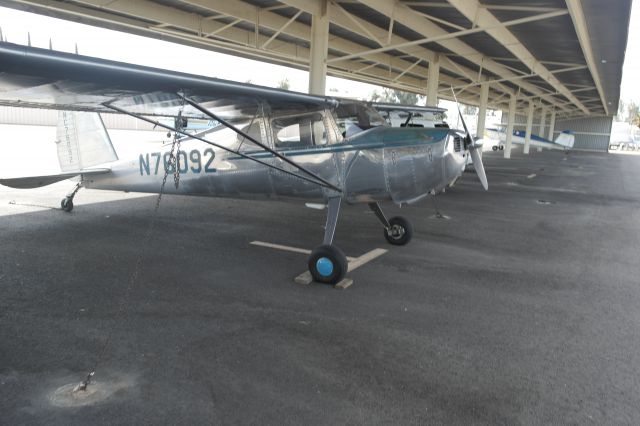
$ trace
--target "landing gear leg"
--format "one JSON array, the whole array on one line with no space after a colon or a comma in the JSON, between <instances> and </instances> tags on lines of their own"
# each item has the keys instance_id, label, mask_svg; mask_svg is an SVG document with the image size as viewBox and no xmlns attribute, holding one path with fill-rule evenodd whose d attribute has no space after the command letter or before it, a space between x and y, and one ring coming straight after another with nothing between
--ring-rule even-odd
<instances>
[{"instance_id":1,"label":"landing gear leg","mask_svg":"<svg viewBox=\"0 0 640 426\"><path fill-rule=\"evenodd\" d=\"M393 245L406 245L412 239L413 229L411 222L407 219L401 216L394 217L388 220L381 209L378 203L369 203L368 206L373 211L384 227L384 236L389 243Z\"/></svg>"},{"instance_id":2,"label":"landing gear leg","mask_svg":"<svg viewBox=\"0 0 640 426\"><path fill-rule=\"evenodd\" d=\"M335 284L342 280L347 272L348 264L345 254L337 247L332 244L340 208L341 198L337 197L329 199L327 219L323 244L313 250L309 258L308 263L309 270L313 278L317 282L331 284Z\"/></svg>"},{"instance_id":3,"label":"landing gear leg","mask_svg":"<svg viewBox=\"0 0 640 426\"><path fill-rule=\"evenodd\" d=\"M65 211L66 212L71 212L73 208L73 199L76 194L80 189L82 186L82 181L79 181L74 188L66 197L61 200L61 209Z\"/></svg>"}]
</instances>

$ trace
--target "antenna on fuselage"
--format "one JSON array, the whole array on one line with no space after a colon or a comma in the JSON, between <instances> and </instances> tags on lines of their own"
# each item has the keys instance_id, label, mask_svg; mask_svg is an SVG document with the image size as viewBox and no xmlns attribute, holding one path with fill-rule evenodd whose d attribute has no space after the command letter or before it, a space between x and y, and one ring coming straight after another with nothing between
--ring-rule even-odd
<instances>
[{"instance_id":1,"label":"antenna on fuselage","mask_svg":"<svg viewBox=\"0 0 640 426\"><path fill-rule=\"evenodd\" d=\"M31 41L30 32L28 32L28 46L31 47Z\"/></svg>"}]
</instances>

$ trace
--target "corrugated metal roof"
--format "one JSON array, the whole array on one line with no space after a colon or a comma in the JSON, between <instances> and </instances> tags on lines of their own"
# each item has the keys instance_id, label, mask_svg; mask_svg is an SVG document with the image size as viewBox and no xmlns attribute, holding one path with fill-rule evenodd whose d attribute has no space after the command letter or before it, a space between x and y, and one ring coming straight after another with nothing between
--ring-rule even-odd
<instances>
[{"instance_id":1,"label":"corrugated metal roof","mask_svg":"<svg viewBox=\"0 0 640 426\"><path fill-rule=\"evenodd\" d=\"M504 106L509 98L499 94L512 91L520 94L521 108L530 99L556 107L561 115L602 115L607 108L612 115L617 109L630 14L631 0L602 1L598 0L582 0L578 3L586 21L588 46L581 45L579 32L565 0L468 0L462 3L451 0L403 0L395 2L376 0L337 0L328 4L330 11L328 73L405 90L424 93L426 89L429 59L436 53L447 58L441 65L442 84L465 88L461 95L464 101L474 103L478 101L480 76L491 81L490 105L495 99L494 107ZM321 1L297 0L228 0L221 2L198 0L146 0L142 2L104 2L97 0L31 0L28 4L18 0L6 0L5 6L154 37L266 61L304 68L309 55L312 16ZM470 14L463 11L471 5L480 7L500 23L521 19L534 19L505 27L533 57L525 58L508 43L486 31L477 31ZM584 48L591 50L596 65L588 63ZM272 37L279 42L260 45ZM602 95L595 89L599 81L602 88ZM456 38L441 36L461 32ZM546 12L554 16L537 19ZM426 40L422 43L411 45L405 43ZM336 60L346 55L350 59Z\"/></svg>"}]
</instances>

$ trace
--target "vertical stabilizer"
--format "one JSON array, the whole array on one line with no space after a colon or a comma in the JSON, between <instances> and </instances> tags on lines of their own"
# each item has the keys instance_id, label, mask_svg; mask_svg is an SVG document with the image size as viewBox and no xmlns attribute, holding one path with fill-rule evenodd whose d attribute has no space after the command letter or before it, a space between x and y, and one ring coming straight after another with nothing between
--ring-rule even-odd
<instances>
[{"instance_id":1,"label":"vertical stabilizer","mask_svg":"<svg viewBox=\"0 0 640 426\"><path fill-rule=\"evenodd\" d=\"M564 131L559 134L554 142L568 149L569 149L573 148L575 137L573 134L568 131Z\"/></svg>"},{"instance_id":2,"label":"vertical stabilizer","mask_svg":"<svg viewBox=\"0 0 640 426\"><path fill-rule=\"evenodd\" d=\"M118 159L106 129L98 113L61 111L58 116L58 121L56 141L59 162L62 172L77 171L90 167L114 161Z\"/></svg>"}]
</instances>

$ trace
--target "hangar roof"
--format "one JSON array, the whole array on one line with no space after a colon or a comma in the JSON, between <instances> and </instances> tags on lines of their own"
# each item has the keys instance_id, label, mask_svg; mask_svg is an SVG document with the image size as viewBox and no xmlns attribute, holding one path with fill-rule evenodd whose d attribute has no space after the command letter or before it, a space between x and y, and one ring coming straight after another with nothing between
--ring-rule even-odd
<instances>
[{"instance_id":1,"label":"hangar roof","mask_svg":"<svg viewBox=\"0 0 640 426\"><path fill-rule=\"evenodd\" d=\"M333 0L328 4L329 34L328 74L418 93L425 93L429 63L437 59L440 64L439 96L450 99L452 86L462 101L473 104L479 103L479 85L483 80L490 84L489 106L503 109L513 93L518 94L518 107L524 109L528 101L555 108L560 117L615 114L620 96L620 84L629 24L631 0L604 2L596 0L436 0ZM309 67L312 14L320 14L321 0L142 0L120 1L90 0L6 0L3 6L163 39L226 53L304 69Z\"/></svg>"}]
</instances>

